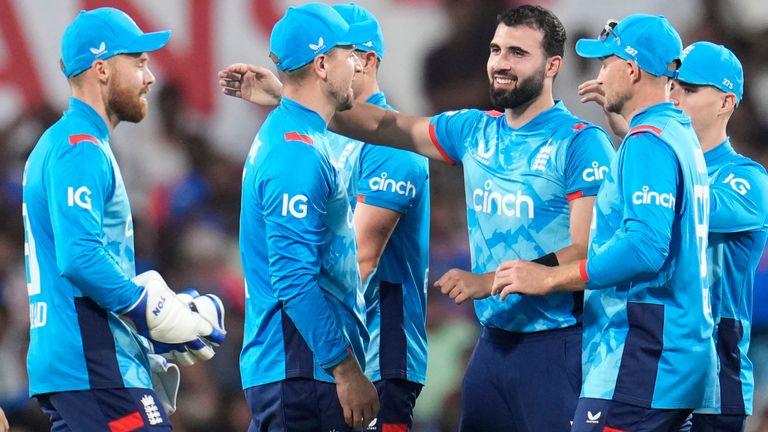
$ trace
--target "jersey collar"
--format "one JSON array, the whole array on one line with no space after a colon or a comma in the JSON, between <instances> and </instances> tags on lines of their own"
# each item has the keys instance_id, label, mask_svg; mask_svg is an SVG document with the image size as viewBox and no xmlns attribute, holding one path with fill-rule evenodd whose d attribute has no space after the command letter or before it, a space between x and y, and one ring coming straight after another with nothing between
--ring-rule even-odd
<instances>
[{"instance_id":1,"label":"jersey collar","mask_svg":"<svg viewBox=\"0 0 768 432\"><path fill-rule=\"evenodd\" d=\"M637 126L645 124L648 118L656 116L660 114L673 115L677 117L682 123L688 123L691 121L683 113L680 109L676 108L672 102L662 102L645 108L635 114L630 122L629 128L631 129Z\"/></svg>"},{"instance_id":2,"label":"jersey collar","mask_svg":"<svg viewBox=\"0 0 768 432\"><path fill-rule=\"evenodd\" d=\"M291 99L284 97L282 97L280 105L290 117L300 123L304 123L313 131L325 132L327 129L327 125L325 121L317 112Z\"/></svg>"},{"instance_id":3,"label":"jersey collar","mask_svg":"<svg viewBox=\"0 0 768 432\"><path fill-rule=\"evenodd\" d=\"M505 116L501 116L503 123L507 129L517 132L539 132L546 125L551 122L564 113L569 113L569 112L561 100L557 100L553 106L537 115L527 123L517 129L512 128L506 121Z\"/></svg>"},{"instance_id":4,"label":"jersey collar","mask_svg":"<svg viewBox=\"0 0 768 432\"><path fill-rule=\"evenodd\" d=\"M376 92L371 95L365 102L371 104L379 106L383 106L387 105L387 103L385 95L381 92Z\"/></svg>"},{"instance_id":5,"label":"jersey collar","mask_svg":"<svg viewBox=\"0 0 768 432\"><path fill-rule=\"evenodd\" d=\"M715 147L704 153L705 161L709 167L711 165L713 166L717 164L720 159L728 157L736 154L730 142L729 138L726 138L722 143Z\"/></svg>"},{"instance_id":6,"label":"jersey collar","mask_svg":"<svg viewBox=\"0 0 768 432\"><path fill-rule=\"evenodd\" d=\"M88 104L74 97L70 97L69 104L69 109L65 113L65 115L82 117L88 121L95 127L98 134L97 138L102 140L107 141L109 137L109 130L103 118Z\"/></svg>"}]
</instances>

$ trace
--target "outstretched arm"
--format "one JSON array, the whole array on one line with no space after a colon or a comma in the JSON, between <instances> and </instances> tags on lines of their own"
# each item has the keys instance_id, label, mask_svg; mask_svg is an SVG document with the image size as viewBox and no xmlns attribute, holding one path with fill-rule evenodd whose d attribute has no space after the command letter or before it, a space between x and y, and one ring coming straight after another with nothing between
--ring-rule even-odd
<instances>
[{"instance_id":1,"label":"outstretched arm","mask_svg":"<svg viewBox=\"0 0 768 432\"><path fill-rule=\"evenodd\" d=\"M436 160L444 160L430 138L429 117L410 116L381 108L370 104L357 103L352 110L337 113L329 126L332 130L341 134L364 142L389 146L415 152ZM276 76L266 68L242 63L234 63L218 72L219 84L224 94L242 99L261 106L273 107L278 105L281 97L282 85Z\"/></svg>"}]
</instances>

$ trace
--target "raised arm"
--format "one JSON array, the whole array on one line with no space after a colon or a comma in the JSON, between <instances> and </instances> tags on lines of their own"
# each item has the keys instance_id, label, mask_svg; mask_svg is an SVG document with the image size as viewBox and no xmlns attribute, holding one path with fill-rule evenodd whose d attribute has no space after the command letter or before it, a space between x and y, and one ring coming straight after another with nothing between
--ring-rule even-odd
<instances>
[{"instance_id":1,"label":"raised arm","mask_svg":"<svg viewBox=\"0 0 768 432\"><path fill-rule=\"evenodd\" d=\"M411 116L391 111L369 104L357 103L353 109L337 114L329 125L330 129L343 135L365 142L393 147L415 152L436 160L444 160L434 145L430 136L429 117ZM272 107L279 105L282 90L282 85L277 77L266 68L242 63L234 63L218 72L219 84L225 95L236 97L261 106Z\"/></svg>"}]
</instances>

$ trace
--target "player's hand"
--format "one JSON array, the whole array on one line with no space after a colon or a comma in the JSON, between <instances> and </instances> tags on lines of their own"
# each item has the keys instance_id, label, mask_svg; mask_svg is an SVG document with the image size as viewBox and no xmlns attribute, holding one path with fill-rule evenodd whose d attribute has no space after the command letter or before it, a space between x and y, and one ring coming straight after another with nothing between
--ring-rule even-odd
<instances>
[{"instance_id":1,"label":"player's hand","mask_svg":"<svg viewBox=\"0 0 768 432\"><path fill-rule=\"evenodd\" d=\"M548 282L551 272L555 271L554 268L523 260L506 261L497 269L493 283L492 292L493 295L501 294L501 301L505 300L507 296L514 293L532 295L545 295L552 292L552 286Z\"/></svg>"},{"instance_id":2,"label":"player's hand","mask_svg":"<svg viewBox=\"0 0 768 432\"><path fill-rule=\"evenodd\" d=\"M628 122L619 114L605 111L606 99L605 92L601 81L594 79L582 83L578 88L578 95L581 96L581 103L595 102L603 108L606 119L610 128L614 134L620 137L624 137L629 129Z\"/></svg>"},{"instance_id":3,"label":"player's hand","mask_svg":"<svg viewBox=\"0 0 768 432\"><path fill-rule=\"evenodd\" d=\"M1 407L0 410L0 432L8 432L10 429L9 423Z\"/></svg>"},{"instance_id":4,"label":"player's hand","mask_svg":"<svg viewBox=\"0 0 768 432\"><path fill-rule=\"evenodd\" d=\"M153 348L153 353L161 355L167 359L182 366L191 366L200 360L205 361L209 360L215 355L214 346L200 338L181 344L169 344L150 340ZM176 294L180 299L189 305L191 309L201 315L215 326L221 333L226 334L224 323L225 310L221 301L216 295L211 294L201 295L195 289L189 289Z\"/></svg>"},{"instance_id":5,"label":"player's hand","mask_svg":"<svg viewBox=\"0 0 768 432\"><path fill-rule=\"evenodd\" d=\"M354 356L350 354L347 358L333 368L332 372L335 379L338 397L344 413L345 422L353 429L363 429L377 416L379 409L378 395L375 387L363 373Z\"/></svg>"},{"instance_id":6,"label":"player's hand","mask_svg":"<svg viewBox=\"0 0 768 432\"><path fill-rule=\"evenodd\" d=\"M494 279L494 273L476 274L455 268L450 270L434 283L435 287L441 290L442 293L448 295L456 304L460 304L469 299L482 299L491 295L491 290Z\"/></svg>"},{"instance_id":7,"label":"player's hand","mask_svg":"<svg viewBox=\"0 0 768 432\"><path fill-rule=\"evenodd\" d=\"M273 107L278 105L280 101L282 92L282 85L278 79L272 72L265 68L249 64L241 63L236 63L230 65L218 72L219 84L224 94L231 96L238 97L249 102L262 106L269 107Z\"/></svg>"},{"instance_id":8,"label":"player's hand","mask_svg":"<svg viewBox=\"0 0 768 432\"><path fill-rule=\"evenodd\" d=\"M161 276L155 271L148 271L137 276L132 280L138 285L145 288L139 301L122 315L131 319L139 334L159 342L174 344L192 342L199 338L209 344L217 346L225 340L225 333L223 328L218 328L199 313L193 311L187 303L169 288Z\"/></svg>"}]
</instances>

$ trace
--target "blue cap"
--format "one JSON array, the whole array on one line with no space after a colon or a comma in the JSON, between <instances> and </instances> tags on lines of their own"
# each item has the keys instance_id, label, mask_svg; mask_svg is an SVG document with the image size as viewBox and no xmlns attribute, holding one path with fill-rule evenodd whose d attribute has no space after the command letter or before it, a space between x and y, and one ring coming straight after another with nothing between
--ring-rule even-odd
<instances>
[{"instance_id":1,"label":"blue cap","mask_svg":"<svg viewBox=\"0 0 768 432\"><path fill-rule=\"evenodd\" d=\"M171 31L162 31L150 33L144 33L130 17L122 11L114 8L106 7L85 11L81 11L75 19L65 30L62 37L62 54L61 58L64 65L64 72L67 77L75 76L90 68L96 59L104 60L119 54L151 52L159 49L166 45L171 35Z\"/></svg>"},{"instance_id":2,"label":"blue cap","mask_svg":"<svg viewBox=\"0 0 768 432\"><path fill-rule=\"evenodd\" d=\"M743 69L740 62L733 52L723 46L708 42L697 42L686 47L682 54L682 65L679 70L677 79L682 82L697 85L709 85L717 88L726 93L734 93L740 102L743 95Z\"/></svg>"},{"instance_id":3,"label":"blue cap","mask_svg":"<svg viewBox=\"0 0 768 432\"><path fill-rule=\"evenodd\" d=\"M383 59L384 49L384 44L382 30L378 21L372 13L360 6L353 3L347 4L338 4L332 6L343 18L351 27L349 37L358 50L375 52L379 60Z\"/></svg>"},{"instance_id":4,"label":"blue cap","mask_svg":"<svg viewBox=\"0 0 768 432\"><path fill-rule=\"evenodd\" d=\"M350 26L334 9L327 5L320 3L308 3L301 6L288 8L285 14L273 27L270 39L270 51L278 69L284 71L291 71L299 68L313 61L316 56L323 54L340 45L355 45L349 38Z\"/></svg>"},{"instance_id":5,"label":"blue cap","mask_svg":"<svg viewBox=\"0 0 768 432\"><path fill-rule=\"evenodd\" d=\"M645 14L633 14L618 22L610 21L597 39L580 39L576 45L576 51L580 56L590 58L599 58L614 55L626 60L635 61L640 68L656 76L663 76L674 77L677 71L668 69L668 64L680 60L682 49L682 42L678 33L665 17Z\"/></svg>"}]
</instances>

